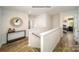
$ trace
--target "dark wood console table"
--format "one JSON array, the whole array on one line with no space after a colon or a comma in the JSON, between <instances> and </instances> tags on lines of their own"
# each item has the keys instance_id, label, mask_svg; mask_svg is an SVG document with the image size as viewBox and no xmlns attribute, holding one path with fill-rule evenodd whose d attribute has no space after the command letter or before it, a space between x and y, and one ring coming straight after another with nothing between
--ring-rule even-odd
<instances>
[{"instance_id":1,"label":"dark wood console table","mask_svg":"<svg viewBox=\"0 0 79 59\"><path fill-rule=\"evenodd\" d=\"M26 30L21 30L13 32L8 32L6 37L7 39L7 43L14 41L15 41L21 38L25 38L26 36Z\"/></svg>"}]
</instances>

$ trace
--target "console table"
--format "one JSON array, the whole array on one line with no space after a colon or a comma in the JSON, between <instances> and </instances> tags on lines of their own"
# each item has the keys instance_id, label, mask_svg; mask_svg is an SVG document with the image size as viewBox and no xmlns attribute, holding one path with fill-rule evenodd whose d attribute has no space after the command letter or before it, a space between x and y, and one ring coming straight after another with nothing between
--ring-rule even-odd
<instances>
[{"instance_id":1,"label":"console table","mask_svg":"<svg viewBox=\"0 0 79 59\"><path fill-rule=\"evenodd\" d=\"M7 37L7 43L18 40L18 39L26 37L26 30L21 30L13 32L8 32L7 35L6 39Z\"/></svg>"}]
</instances>

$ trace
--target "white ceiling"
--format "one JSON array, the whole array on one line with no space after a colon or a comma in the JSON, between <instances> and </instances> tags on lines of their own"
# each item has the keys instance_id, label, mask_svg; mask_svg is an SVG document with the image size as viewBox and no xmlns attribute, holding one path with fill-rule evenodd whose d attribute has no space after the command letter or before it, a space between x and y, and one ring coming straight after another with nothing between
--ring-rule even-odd
<instances>
[{"instance_id":1,"label":"white ceiling","mask_svg":"<svg viewBox=\"0 0 79 59\"><path fill-rule=\"evenodd\" d=\"M48 12L49 14L53 14L63 11L71 10L77 8L76 6L52 6L49 8L32 8L32 6L2 6L2 8L7 9L15 10L25 12L32 15L39 15L39 14Z\"/></svg>"},{"instance_id":2,"label":"white ceiling","mask_svg":"<svg viewBox=\"0 0 79 59\"><path fill-rule=\"evenodd\" d=\"M56 14L56 13L68 11L77 9L77 6L56 6L58 7L54 7L49 13L50 14Z\"/></svg>"}]
</instances>

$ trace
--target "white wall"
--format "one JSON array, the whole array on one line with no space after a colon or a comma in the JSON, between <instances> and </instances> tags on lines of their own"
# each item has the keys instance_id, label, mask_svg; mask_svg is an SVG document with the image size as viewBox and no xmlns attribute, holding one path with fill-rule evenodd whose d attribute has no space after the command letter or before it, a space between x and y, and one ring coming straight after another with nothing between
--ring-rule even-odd
<instances>
[{"instance_id":1,"label":"white wall","mask_svg":"<svg viewBox=\"0 0 79 59\"><path fill-rule=\"evenodd\" d=\"M42 27L50 27L51 25L51 20L49 16L50 15L45 14L41 14L37 16L36 16L30 20L32 20L33 27L32 25L33 28Z\"/></svg>"},{"instance_id":2,"label":"white wall","mask_svg":"<svg viewBox=\"0 0 79 59\"><path fill-rule=\"evenodd\" d=\"M51 29L52 29L52 16L48 14L47 15L47 27Z\"/></svg>"},{"instance_id":3,"label":"white wall","mask_svg":"<svg viewBox=\"0 0 79 59\"><path fill-rule=\"evenodd\" d=\"M2 38L2 42L5 43L6 43L6 34L8 30L8 28L15 28L18 32L18 30L27 30L28 26L28 17L26 13L21 12L14 10L8 10L10 9L6 10L8 9L3 9L3 16L2 14L3 18L3 23L2 21L3 25L2 23L3 27L2 30L3 28L2 34L3 32ZM21 26L17 28L14 27L10 25L10 21L12 17L13 18L14 17L18 17L22 18L23 23L22 26ZM26 32L27 32L28 31L26 31Z\"/></svg>"},{"instance_id":4,"label":"white wall","mask_svg":"<svg viewBox=\"0 0 79 59\"><path fill-rule=\"evenodd\" d=\"M0 46L0 48L2 43L1 42L2 42L1 38L2 34L2 11L0 7Z\"/></svg>"},{"instance_id":5,"label":"white wall","mask_svg":"<svg viewBox=\"0 0 79 59\"><path fill-rule=\"evenodd\" d=\"M56 15L52 15L52 28L56 28L60 26L60 15L58 14L54 14Z\"/></svg>"},{"instance_id":6,"label":"white wall","mask_svg":"<svg viewBox=\"0 0 79 59\"><path fill-rule=\"evenodd\" d=\"M34 28L34 21L36 17L36 15L33 16L33 15L29 17L30 23L30 27L33 28Z\"/></svg>"},{"instance_id":7,"label":"white wall","mask_svg":"<svg viewBox=\"0 0 79 59\"><path fill-rule=\"evenodd\" d=\"M70 11L66 11L62 12L52 15L52 27L55 28L60 26L62 28L63 23L63 19L64 21L66 17L75 17L75 10L68 10Z\"/></svg>"}]
</instances>

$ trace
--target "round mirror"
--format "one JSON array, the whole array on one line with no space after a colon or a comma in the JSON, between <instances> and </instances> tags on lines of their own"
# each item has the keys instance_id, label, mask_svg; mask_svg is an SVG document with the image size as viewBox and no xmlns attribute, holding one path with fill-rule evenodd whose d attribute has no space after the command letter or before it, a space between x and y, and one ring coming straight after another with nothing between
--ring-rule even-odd
<instances>
[{"instance_id":1,"label":"round mirror","mask_svg":"<svg viewBox=\"0 0 79 59\"><path fill-rule=\"evenodd\" d=\"M21 26L23 22L22 23L22 19L18 17L15 17L11 19L10 24L13 26L17 27Z\"/></svg>"}]
</instances>

